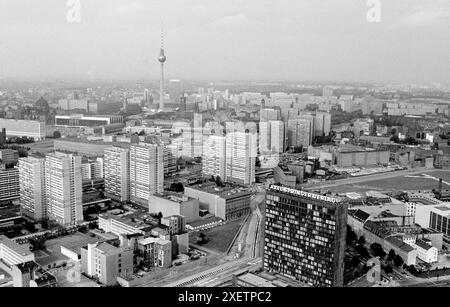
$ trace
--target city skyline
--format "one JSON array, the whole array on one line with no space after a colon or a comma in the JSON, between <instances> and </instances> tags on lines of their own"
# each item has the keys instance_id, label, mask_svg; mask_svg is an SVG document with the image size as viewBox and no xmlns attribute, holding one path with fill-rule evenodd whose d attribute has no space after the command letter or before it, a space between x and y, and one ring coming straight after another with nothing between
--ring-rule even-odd
<instances>
[{"instance_id":1,"label":"city skyline","mask_svg":"<svg viewBox=\"0 0 450 307\"><path fill-rule=\"evenodd\" d=\"M165 288L171 295L158 291L155 297L168 302L205 304L241 302L258 303L276 302L290 292L312 287L365 288L394 287L450 287L450 40L450 0L337 0L243 0L65 0L45 0L31 4L23 0L0 1L0 210L0 288L35 287L84 288Z\"/></svg>"},{"instance_id":2,"label":"city skyline","mask_svg":"<svg viewBox=\"0 0 450 307\"><path fill-rule=\"evenodd\" d=\"M448 43L450 7L449 1L435 0L422 4L418 1L381 1L380 22L369 22L367 15L370 8L365 1L358 2L349 0L336 2L330 1L311 1L256 4L249 0L244 4L233 1L222 2L190 1L178 4L173 1L107 1L80 1L80 22L69 22L67 15L71 8L64 3L47 0L29 10L29 4L23 1L2 3L0 7L1 33L4 39L0 53L3 69L0 78L46 79L50 78L101 79L157 79L160 73L157 61L161 18L165 25L165 47L170 61L166 66L167 79L248 80L295 80L371 82L450 83L447 73L450 61L446 54L450 47Z\"/></svg>"}]
</instances>

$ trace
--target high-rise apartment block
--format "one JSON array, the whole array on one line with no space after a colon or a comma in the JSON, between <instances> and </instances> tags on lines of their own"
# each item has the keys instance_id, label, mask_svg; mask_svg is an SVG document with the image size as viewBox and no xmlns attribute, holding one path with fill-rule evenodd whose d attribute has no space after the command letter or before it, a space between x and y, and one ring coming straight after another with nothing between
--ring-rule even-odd
<instances>
[{"instance_id":1,"label":"high-rise apartment block","mask_svg":"<svg viewBox=\"0 0 450 307\"><path fill-rule=\"evenodd\" d=\"M344 262L347 219L347 204L339 199L303 191L278 185L272 185L268 191L266 202L265 240L264 253L264 270L274 272L297 280L308 285L322 287L336 287L343 286Z\"/></svg>"},{"instance_id":2,"label":"high-rise apartment block","mask_svg":"<svg viewBox=\"0 0 450 307\"><path fill-rule=\"evenodd\" d=\"M140 143L141 144L132 145L130 151L130 194L131 200L140 203L144 205L148 205L149 197L157 193L162 193L164 189L164 146L154 144Z\"/></svg>"},{"instance_id":3,"label":"high-rise apartment block","mask_svg":"<svg viewBox=\"0 0 450 307\"><path fill-rule=\"evenodd\" d=\"M257 153L257 139L256 134L253 134L245 132L232 132L227 134L226 139L226 181L234 182L247 185L255 182L255 165Z\"/></svg>"},{"instance_id":4,"label":"high-rise apartment block","mask_svg":"<svg viewBox=\"0 0 450 307\"><path fill-rule=\"evenodd\" d=\"M225 159L226 153L226 136L217 136L213 135L205 138L203 145L202 170L203 175L208 177L213 176L220 176L221 180L225 180L226 176L226 163Z\"/></svg>"},{"instance_id":5,"label":"high-rise apartment block","mask_svg":"<svg viewBox=\"0 0 450 307\"><path fill-rule=\"evenodd\" d=\"M112 147L104 150L104 165L105 187L105 193L111 198L121 202L126 202L130 200L130 151L128 148Z\"/></svg>"},{"instance_id":6,"label":"high-rise apartment block","mask_svg":"<svg viewBox=\"0 0 450 307\"><path fill-rule=\"evenodd\" d=\"M259 149L260 153L269 152L281 153L284 152L285 140L285 127L284 122L280 121L271 121L273 120L265 122L260 122L259 133L260 136L259 141Z\"/></svg>"},{"instance_id":7,"label":"high-rise apartment block","mask_svg":"<svg viewBox=\"0 0 450 307\"><path fill-rule=\"evenodd\" d=\"M307 118L300 118L296 119L292 119L288 120L287 127L287 133L288 145L294 147L303 146L303 148L307 148L308 146L312 144L313 137L314 131L314 120Z\"/></svg>"},{"instance_id":8,"label":"high-rise apartment block","mask_svg":"<svg viewBox=\"0 0 450 307\"><path fill-rule=\"evenodd\" d=\"M0 204L3 202L8 202L16 200L19 198L19 173L18 168L14 167L15 168L10 168L5 165L0 164Z\"/></svg>"},{"instance_id":9,"label":"high-rise apartment block","mask_svg":"<svg viewBox=\"0 0 450 307\"><path fill-rule=\"evenodd\" d=\"M47 219L47 203L45 179L45 158L35 157L30 156L26 158L21 158L19 161L19 172L20 194L20 205L22 214L36 221Z\"/></svg>"},{"instance_id":10,"label":"high-rise apartment block","mask_svg":"<svg viewBox=\"0 0 450 307\"><path fill-rule=\"evenodd\" d=\"M46 192L48 215L49 219L54 220L63 225L75 224L78 222L83 221L82 194L81 158L82 157L69 154L65 154L60 152L56 152L47 155L45 164Z\"/></svg>"}]
</instances>

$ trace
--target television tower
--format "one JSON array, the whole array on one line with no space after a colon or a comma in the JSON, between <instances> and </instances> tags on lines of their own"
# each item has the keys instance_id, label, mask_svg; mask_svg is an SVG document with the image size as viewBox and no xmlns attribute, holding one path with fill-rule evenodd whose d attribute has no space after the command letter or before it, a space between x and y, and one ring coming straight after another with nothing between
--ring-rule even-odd
<instances>
[{"instance_id":1,"label":"television tower","mask_svg":"<svg viewBox=\"0 0 450 307\"><path fill-rule=\"evenodd\" d=\"M160 99L159 108L160 110L164 110L164 63L165 63L167 59L164 53L164 36L163 27L161 24L161 44L160 55L158 59L158 60L161 64L161 71L160 90Z\"/></svg>"}]
</instances>

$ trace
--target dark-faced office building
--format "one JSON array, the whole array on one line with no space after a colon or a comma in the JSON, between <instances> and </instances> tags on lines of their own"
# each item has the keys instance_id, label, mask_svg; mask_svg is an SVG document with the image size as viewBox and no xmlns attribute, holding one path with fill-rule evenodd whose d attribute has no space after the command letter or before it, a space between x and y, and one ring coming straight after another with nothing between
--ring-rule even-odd
<instances>
[{"instance_id":1,"label":"dark-faced office building","mask_svg":"<svg viewBox=\"0 0 450 307\"><path fill-rule=\"evenodd\" d=\"M279 185L272 185L268 191L266 201L265 243L264 248L264 269L268 272L277 273L314 287L343 287L344 263L345 245L347 218L347 204L339 199L290 188Z\"/></svg>"}]
</instances>

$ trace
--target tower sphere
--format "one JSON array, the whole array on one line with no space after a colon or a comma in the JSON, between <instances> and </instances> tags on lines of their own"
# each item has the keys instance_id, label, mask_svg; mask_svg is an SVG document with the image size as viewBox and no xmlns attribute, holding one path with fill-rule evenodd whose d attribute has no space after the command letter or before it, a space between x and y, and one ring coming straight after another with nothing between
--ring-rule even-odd
<instances>
[{"instance_id":1,"label":"tower sphere","mask_svg":"<svg viewBox=\"0 0 450 307\"><path fill-rule=\"evenodd\" d=\"M160 57L159 55L158 61L161 63L165 63L167 58L166 57L164 54L164 52L161 52Z\"/></svg>"}]
</instances>

